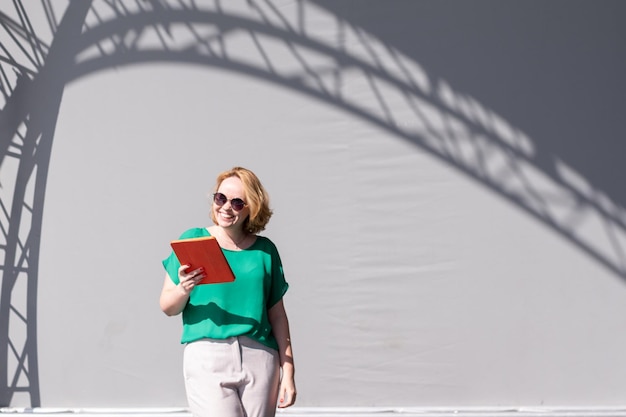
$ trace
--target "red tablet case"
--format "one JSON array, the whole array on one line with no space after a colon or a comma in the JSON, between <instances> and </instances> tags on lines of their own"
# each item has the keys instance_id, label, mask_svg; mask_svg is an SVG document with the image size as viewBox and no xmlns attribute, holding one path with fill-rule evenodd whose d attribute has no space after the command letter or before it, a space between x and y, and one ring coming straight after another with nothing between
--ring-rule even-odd
<instances>
[{"instance_id":1,"label":"red tablet case","mask_svg":"<svg viewBox=\"0 0 626 417\"><path fill-rule=\"evenodd\" d=\"M181 265L190 265L189 271L202 267L206 276L199 284L223 283L235 281L235 277L215 237L211 236L175 240L170 243Z\"/></svg>"}]
</instances>

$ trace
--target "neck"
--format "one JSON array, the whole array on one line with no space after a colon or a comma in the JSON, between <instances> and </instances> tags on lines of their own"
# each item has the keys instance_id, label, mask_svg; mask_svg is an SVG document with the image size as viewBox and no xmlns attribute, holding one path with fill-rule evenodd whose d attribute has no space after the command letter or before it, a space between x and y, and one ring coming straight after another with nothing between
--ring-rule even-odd
<instances>
[{"instance_id":1,"label":"neck","mask_svg":"<svg viewBox=\"0 0 626 417\"><path fill-rule=\"evenodd\" d=\"M222 229L224 233L231 241L235 246L239 246L246 238L248 235L248 233L240 229L241 230L234 230L228 231L224 229Z\"/></svg>"}]
</instances>

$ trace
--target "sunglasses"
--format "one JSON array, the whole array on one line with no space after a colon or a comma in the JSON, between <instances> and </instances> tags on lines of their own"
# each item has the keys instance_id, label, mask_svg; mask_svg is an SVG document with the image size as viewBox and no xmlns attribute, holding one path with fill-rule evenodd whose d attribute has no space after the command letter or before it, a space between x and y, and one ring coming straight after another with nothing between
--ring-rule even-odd
<instances>
[{"instance_id":1,"label":"sunglasses","mask_svg":"<svg viewBox=\"0 0 626 417\"><path fill-rule=\"evenodd\" d=\"M242 199L238 198L232 198L230 202L232 209L236 211L241 211L247 205ZM213 201L216 205L221 207L229 201L224 194L218 192L213 194Z\"/></svg>"}]
</instances>

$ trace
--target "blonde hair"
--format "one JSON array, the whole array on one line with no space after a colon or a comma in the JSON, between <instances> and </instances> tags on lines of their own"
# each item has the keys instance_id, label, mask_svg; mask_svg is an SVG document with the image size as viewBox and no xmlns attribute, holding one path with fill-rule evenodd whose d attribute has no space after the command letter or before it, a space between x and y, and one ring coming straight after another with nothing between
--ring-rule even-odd
<instances>
[{"instance_id":1,"label":"blonde hair","mask_svg":"<svg viewBox=\"0 0 626 417\"><path fill-rule=\"evenodd\" d=\"M243 230L254 235L264 230L273 213L269 205L269 196L259 179L252 171L242 167L234 167L221 173L217 177L214 192L216 192L223 181L228 178L233 177L239 178L242 182L244 190L244 199L250 211L249 215L246 219L243 226ZM211 209L211 217L213 222L217 224L214 212Z\"/></svg>"}]
</instances>

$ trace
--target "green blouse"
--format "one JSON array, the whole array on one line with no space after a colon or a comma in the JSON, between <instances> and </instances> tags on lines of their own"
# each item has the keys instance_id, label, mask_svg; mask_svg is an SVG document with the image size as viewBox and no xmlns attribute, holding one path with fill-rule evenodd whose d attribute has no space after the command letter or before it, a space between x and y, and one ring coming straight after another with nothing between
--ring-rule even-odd
<instances>
[{"instance_id":1,"label":"green blouse","mask_svg":"<svg viewBox=\"0 0 626 417\"><path fill-rule=\"evenodd\" d=\"M235 282L202 285L196 286L192 291L188 302L182 313L183 327L181 343L187 343L204 338L224 339L229 337L245 335L271 348L278 349L268 317L268 310L282 299L288 288L283 273L282 264L276 247L267 237L257 236L256 241L249 248L240 251L222 250L235 276ZM173 251L169 257L163 260L163 265L175 285L179 284L178 271L180 264ZM181 234L180 239L211 235L206 228L192 228Z\"/></svg>"}]
</instances>

